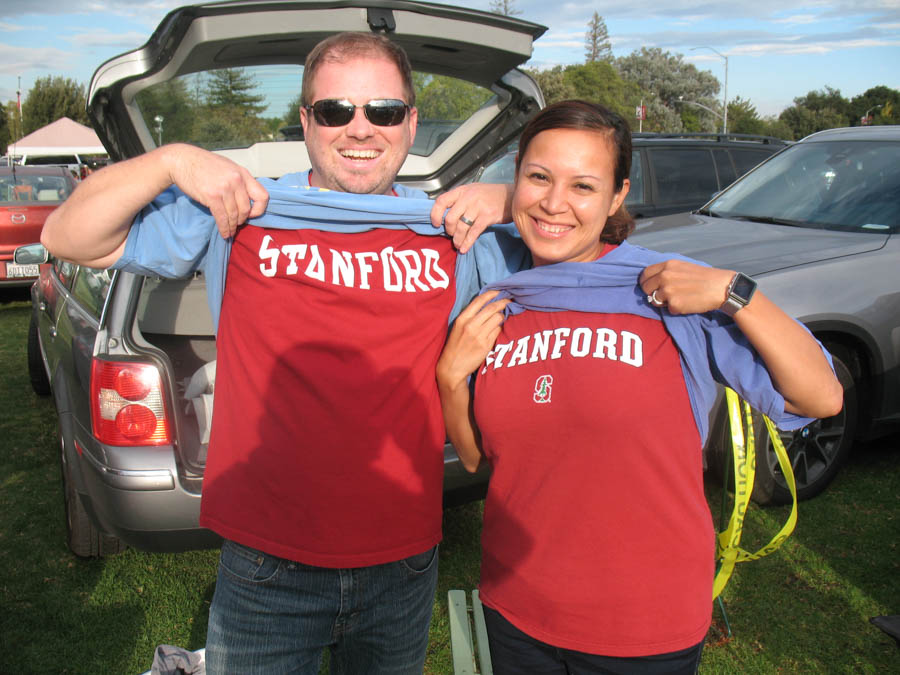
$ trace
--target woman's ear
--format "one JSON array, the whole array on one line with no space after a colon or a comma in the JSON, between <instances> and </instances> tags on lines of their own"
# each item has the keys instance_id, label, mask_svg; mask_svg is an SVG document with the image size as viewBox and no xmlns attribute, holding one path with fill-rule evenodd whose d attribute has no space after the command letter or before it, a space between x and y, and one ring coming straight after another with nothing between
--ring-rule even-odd
<instances>
[{"instance_id":1,"label":"woman's ear","mask_svg":"<svg viewBox=\"0 0 900 675\"><path fill-rule=\"evenodd\" d=\"M611 217L622 207L630 189L630 180L626 178L623 182L622 188L615 194L610 206L607 216Z\"/></svg>"}]
</instances>

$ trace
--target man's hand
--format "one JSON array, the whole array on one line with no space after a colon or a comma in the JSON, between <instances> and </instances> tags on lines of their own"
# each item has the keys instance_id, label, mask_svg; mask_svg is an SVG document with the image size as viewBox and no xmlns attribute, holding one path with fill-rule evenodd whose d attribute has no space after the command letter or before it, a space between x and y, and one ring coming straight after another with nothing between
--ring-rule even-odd
<instances>
[{"instance_id":1,"label":"man's hand","mask_svg":"<svg viewBox=\"0 0 900 675\"><path fill-rule=\"evenodd\" d=\"M431 214L432 224L436 227L443 226L457 248L462 253L466 253L485 229L494 224L510 222L513 185L504 184L472 183L457 187L439 196L435 201Z\"/></svg>"},{"instance_id":2,"label":"man's hand","mask_svg":"<svg viewBox=\"0 0 900 675\"><path fill-rule=\"evenodd\" d=\"M238 227L250 219L262 215L266 208L269 196L264 187L244 168L232 161L214 153L187 145L180 145L170 151L171 162L170 167L171 181L190 197L210 209L222 238L228 238L234 235Z\"/></svg>"}]
</instances>

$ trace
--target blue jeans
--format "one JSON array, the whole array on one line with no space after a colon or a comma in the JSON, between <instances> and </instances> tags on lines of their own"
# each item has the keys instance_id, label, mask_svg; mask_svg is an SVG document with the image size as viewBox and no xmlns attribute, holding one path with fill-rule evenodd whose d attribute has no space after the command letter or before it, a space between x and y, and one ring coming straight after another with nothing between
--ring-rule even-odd
<instances>
[{"instance_id":1,"label":"blue jeans","mask_svg":"<svg viewBox=\"0 0 900 675\"><path fill-rule=\"evenodd\" d=\"M497 611L485 606L484 611L494 675L694 675L698 670L704 642L680 651L641 657L609 657L556 647L535 639L518 629Z\"/></svg>"},{"instance_id":2,"label":"blue jeans","mask_svg":"<svg viewBox=\"0 0 900 675\"><path fill-rule=\"evenodd\" d=\"M227 540L223 545L207 633L206 666L208 674L249 674L317 673L324 648L330 649L330 673L352 675L422 675L437 577L437 547L397 562L361 568L335 569L310 566L272 556Z\"/></svg>"}]
</instances>

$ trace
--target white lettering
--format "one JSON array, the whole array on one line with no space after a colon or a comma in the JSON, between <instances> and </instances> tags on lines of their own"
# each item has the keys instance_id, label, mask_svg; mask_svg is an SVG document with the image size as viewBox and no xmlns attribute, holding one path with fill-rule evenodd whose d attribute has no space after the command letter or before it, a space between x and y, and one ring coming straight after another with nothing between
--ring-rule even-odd
<instances>
[{"instance_id":1,"label":"white lettering","mask_svg":"<svg viewBox=\"0 0 900 675\"><path fill-rule=\"evenodd\" d=\"M503 367L503 360L505 356L512 348L513 342L496 345L494 350L495 354L494 365L495 369Z\"/></svg>"},{"instance_id":2,"label":"white lettering","mask_svg":"<svg viewBox=\"0 0 900 675\"><path fill-rule=\"evenodd\" d=\"M307 244L289 244L281 246L281 252L288 256L290 262L285 272L288 275L295 275L298 271L297 259L304 259L306 254L307 248Z\"/></svg>"},{"instance_id":3,"label":"white lettering","mask_svg":"<svg viewBox=\"0 0 900 675\"><path fill-rule=\"evenodd\" d=\"M390 291L399 292L403 290L402 274L400 269L395 260L392 247L387 247L381 251L381 263L383 271L383 283L385 291Z\"/></svg>"},{"instance_id":4,"label":"white lettering","mask_svg":"<svg viewBox=\"0 0 900 675\"><path fill-rule=\"evenodd\" d=\"M595 352L592 356L595 358L607 358L611 360L617 360L616 348L617 337L616 333L610 329L602 328L596 329L597 341Z\"/></svg>"},{"instance_id":5,"label":"white lettering","mask_svg":"<svg viewBox=\"0 0 900 675\"><path fill-rule=\"evenodd\" d=\"M530 336L524 336L517 341L515 350L514 351L510 358L509 367L526 364L528 360L527 355Z\"/></svg>"},{"instance_id":6,"label":"white lettering","mask_svg":"<svg viewBox=\"0 0 900 675\"><path fill-rule=\"evenodd\" d=\"M534 348L529 362L533 363L539 360L546 360L548 356L550 340L553 331L548 329L534 335Z\"/></svg>"},{"instance_id":7,"label":"white lettering","mask_svg":"<svg viewBox=\"0 0 900 675\"><path fill-rule=\"evenodd\" d=\"M376 261L379 257L377 253L371 252L360 252L355 255L359 268L360 289L368 290L372 288L368 282L369 274L373 271L373 267L365 261L367 260Z\"/></svg>"},{"instance_id":8,"label":"white lettering","mask_svg":"<svg viewBox=\"0 0 900 675\"><path fill-rule=\"evenodd\" d=\"M572 340L570 348L570 352L573 357L585 357L589 352L591 347L592 331L587 328L582 327L576 329L572 335Z\"/></svg>"},{"instance_id":9,"label":"white lettering","mask_svg":"<svg viewBox=\"0 0 900 675\"><path fill-rule=\"evenodd\" d=\"M264 260L268 259L270 262L270 267L262 264L259 267L262 274L268 277L274 277L277 271L277 264L279 253L278 248L270 248L269 245L273 240L272 236L266 235L263 239L259 251L259 257Z\"/></svg>"},{"instance_id":10,"label":"white lettering","mask_svg":"<svg viewBox=\"0 0 900 675\"><path fill-rule=\"evenodd\" d=\"M418 278L423 270L422 262L417 251L411 250L395 252L395 258L399 259L407 273L404 289L408 292L416 292L416 287L423 291L431 290Z\"/></svg>"},{"instance_id":11,"label":"white lettering","mask_svg":"<svg viewBox=\"0 0 900 675\"><path fill-rule=\"evenodd\" d=\"M425 278L432 288L448 288L450 280L448 274L439 266L439 253L435 250L426 248L421 250L425 258ZM437 278L432 274L432 270L437 274Z\"/></svg>"},{"instance_id":12,"label":"white lettering","mask_svg":"<svg viewBox=\"0 0 900 675\"><path fill-rule=\"evenodd\" d=\"M635 367L639 367L643 365L642 348L642 342L639 336L630 332L622 331L622 349L620 357L621 361Z\"/></svg>"},{"instance_id":13,"label":"white lettering","mask_svg":"<svg viewBox=\"0 0 900 675\"><path fill-rule=\"evenodd\" d=\"M552 352L550 358L552 359L560 359L562 349L567 343L566 339L569 335L572 329L565 327L554 329L554 335L555 339Z\"/></svg>"},{"instance_id":14,"label":"white lettering","mask_svg":"<svg viewBox=\"0 0 900 675\"><path fill-rule=\"evenodd\" d=\"M311 257L309 264L304 272L306 276L324 282L325 280L325 275L324 262L319 252L317 245L310 245L309 250Z\"/></svg>"},{"instance_id":15,"label":"white lettering","mask_svg":"<svg viewBox=\"0 0 900 675\"><path fill-rule=\"evenodd\" d=\"M352 260L351 253L346 251L340 252L330 248L332 256L332 285L343 285L350 288L354 287L354 268L352 264Z\"/></svg>"}]
</instances>

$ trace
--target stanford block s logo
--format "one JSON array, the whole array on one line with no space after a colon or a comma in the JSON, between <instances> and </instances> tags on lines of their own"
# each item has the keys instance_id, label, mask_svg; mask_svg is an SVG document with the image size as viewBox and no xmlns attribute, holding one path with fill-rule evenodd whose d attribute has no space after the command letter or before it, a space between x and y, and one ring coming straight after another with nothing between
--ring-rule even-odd
<instances>
[{"instance_id":1,"label":"stanford block s logo","mask_svg":"<svg viewBox=\"0 0 900 675\"><path fill-rule=\"evenodd\" d=\"M553 377L550 375L542 375L537 380L535 384L535 391L532 399L537 403L547 403L551 402Z\"/></svg>"}]
</instances>

